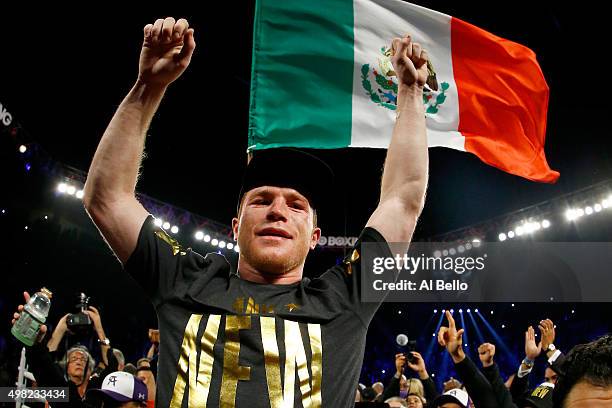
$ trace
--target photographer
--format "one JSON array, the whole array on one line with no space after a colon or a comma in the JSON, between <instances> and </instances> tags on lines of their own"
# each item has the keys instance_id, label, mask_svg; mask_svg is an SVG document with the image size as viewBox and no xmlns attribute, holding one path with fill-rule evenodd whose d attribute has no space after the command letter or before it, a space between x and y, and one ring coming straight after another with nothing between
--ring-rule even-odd
<instances>
[{"instance_id":1,"label":"photographer","mask_svg":"<svg viewBox=\"0 0 612 408\"><path fill-rule=\"evenodd\" d=\"M39 386L44 387L68 387L69 406L83 407L82 399L87 389L99 385L95 378L89 379L94 372L95 361L86 347L79 345L68 349L59 365L55 363L58 348L67 333L72 333L69 327L75 320L71 314L67 314L59 320L50 339L45 342L45 335L47 331L47 325L42 325L36 342L27 351L27 358L30 368L36 379ZM83 315L91 322L98 337L106 339L98 310L90 306L88 310L82 311L82 315L76 319L82 327ZM108 340L101 345L102 357L106 363L107 369L116 370L118 364L115 357L108 358L108 351L111 347ZM18 320L25 306L19 305L13 316L12 325ZM24 292L25 303L29 301L30 297L28 293Z\"/></svg>"},{"instance_id":2,"label":"photographer","mask_svg":"<svg viewBox=\"0 0 612 408\"><path fill-rule=\"evenodd\" d=\"M411 351L412 358L408 361L406 356L402 353L397 354L395 359L396 373L387 386L379 400L384 401L394 396L398 396L406 400L411 396L418 396L423 406L427 406L426 401L433 401L438 395L435 384L428 374L424 360L419 352ZM417 373L419 379L412 379L407 380L403 374L405 365Z\"/></svg>"}]
</instances>

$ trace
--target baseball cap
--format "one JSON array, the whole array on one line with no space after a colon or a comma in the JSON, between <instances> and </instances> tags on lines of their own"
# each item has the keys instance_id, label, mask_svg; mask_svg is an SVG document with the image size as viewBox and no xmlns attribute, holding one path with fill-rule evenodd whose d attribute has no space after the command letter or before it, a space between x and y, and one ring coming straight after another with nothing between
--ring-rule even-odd
<instances>
[{"instance_id":1,"label":"baseball cap","mask_svg":"<svg viewBox=\"0 0 612 408\"><path fill-rule=\"evenodd\" d=\"M311 206L318 210L329 200L332 190L334 174L331 168L322 160L310 153L294 148L272 148L253 152L253 155L246 168L238 198L238 207L244 194L255 188L267 185L284 188L293 188L308 199Z\"/></svg>"},{"instance_id":2,"label":"baseball cap","mask_svg":"<svg viewBox=\"0 0 612 408\"><path fill-rule=\"evenodd\" d=\"M437 397L433 402L433 407L438 407L445 403L455 403L460 405L462 408L468 408L469 398L468 394L464 391L460 389L452 389Z\"/></svg>"},{"instance_id":3,"label":"baseball cap","mask_svg":"<svg viewBox=\"0 0 612 408\"><path fill-rule=\"evenodd\" d=\"M148 398L147 388L143 381L126 372L119 371L108 374L104 379L100 389L95 389L87 391L87 396L107 398L121 402L135 401L140 402L146 402Z\"/></svg>"},{"instance_id":4,"label":"baseball cap","mask_svg":"<svg viewBox=\"0 0 612 408\"><path fill-rule=\"evenodd\" d=\"M524 400L523 405L536 408L553 408L553 401L552 397L554 388L554 384L546 382L541 384L532 391Z\"/></svg>"}]
</instances>

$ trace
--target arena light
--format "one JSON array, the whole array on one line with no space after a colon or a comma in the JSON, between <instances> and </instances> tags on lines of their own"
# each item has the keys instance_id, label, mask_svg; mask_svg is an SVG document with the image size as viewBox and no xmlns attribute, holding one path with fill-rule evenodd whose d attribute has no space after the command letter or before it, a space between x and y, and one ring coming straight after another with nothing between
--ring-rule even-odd
<instances>
[{"instance_id":1,"label":"arena light","mask_svg":"<svg viewBox=\"0 0 612 408\"><path fill-rule=\"evenodd\" d=\"M477 309L474 310L476 314L477 313L480 311Z\"/></svg>"},{"instance_id":2,"label":"arena light","mask_svg":"<svg viewBox=\"0 0 612 408\"><path fill-rule=\"evenodd\" d=\"M234 247L234 251L237 253L239 253L240 249L238 245L235 245Z\"/></svg>"},{"instance_id":3,"label":"arena light","mask_svg":"<svg viewBox=\"0 0 612 408\"><path fill-rule=\"evenodd\" d=\"M226 242L224 241L219 241L219 242L218 246L223 249L224 248L226 247Z\"/></svg>"},{"instance_id":4,"label":"arena light","mask_svg":"<svg viewBox=\"0 0 612 408\"><path fill-rule=\"evenodd\" d=\"M203 240L204 236L204 233L201 231L197 231L195 234L195 239L199 241Z\"/></svg>"},{"instance_id":5,"label":"arena light","mask_svg":"<svg viewBox=\"0 0 612 408\"><path fill-rule=\"evenodd\" d=\"M565 211L565 216L568 221L572 221L579 217L577 215L577 214L575 209L569 209Z\"/></svg>"},{"instance_id":6,"label":"arena light","mask_svg":"<svg viewBox=\"0 0 612 408\"><path fill-rule=\"evenodd\" d=\"M463 314L461 313L463 313L463 309L459 309L459 313Z\"/></svg>"},{"instance_id":7,"label":"arena light","mask_svg":"<svg viewBox=\"0 0 612 408\"><path fill-rule=\"evenodd\" d=\"M455 248L451 248L449 251L450 256L451 255L455 255L456 253L456 252Z\"/></svg>"},{"instance_id":8,"label":"arena light","mask_svg":"<svg viewBox=\"0 0 612 408\"><path fill-rule=\"evenodd\" d=\"M169 222L165 222L162 224L162 228L165 230L169 229L171 226Z\"/></svg>"},{"instance_id":9,"label":"arena light","mask_svg":"<svg viewBox=\"0 0 612 408\"><path fill-rule=\"evenodd\" d=\"M443 253L439 250L437 250L433 252L433 256L436 258L439 258L442 254Z\"/></svg>"},{"instance_id":10,"label":"arena light","mask_svg":"<svg viewBox=\"0 0 612 408\"><path fill-rule=\"evenodd\" d=\"M175 225L171 227L171 233L173 234L177 234L179 232L179 228Z\"/></svg>"},{"instance_id":11,"label":"arena light","mask_svg":"<svg viewBox=\"0 0 612 408\"><path fill-rule=\"evenodd\" d=\"M504 233L500 233L498 236L499 241L505 241L507 238L506 234Z\"/></svg>"},{"instance_id":12,"label":"arena light","mask_svg":"<svg viewBox=\"0 0 612 408\"><path fill-rule=\"evenodd\" d=\"M155 218L154 223L154 225L158 227L162 227L163 221L163 220L159 218Z\"/></svg>"},{"instance_id":13,"label":"arena light","mask_svg":"<svg viewBox=\"0 0 612 408\"><path fill-rule=\"evenodd\" d=\"M514 231L509 231L507 235L509 239L510 238L511 239L515 237L515 235Z\"/></svg>"},{"instance_id":14,"label":"arena light","mask_svg":"<svg viewBox=\"0 0 612 408\"><path fill-rule=\"evenodd\" d=\"M216 238L211 240L211 244L214 246L217 246L219 242Z\"/></svg>"},{"instance_id":15,"label":"arena light","mask_svg":"<svg viewBox=\"0 0 612 408\"><path fill-rule=\"evenodd\" d=\"M74 195L76 192L76 188L74 186L68 185L66 189L66 193L70 195Z\"/></svg>"},{"instance_id":16,"label":"arena light","mask_svg":"<svg viewBox=\"0 0 612 408\"><path fill-rule=\"evenodd\" d=\"M437 312L437 309L434 309L433 313L436 314L437 314L438 310Z\"/></svg>"},{"instance_id":17,"label":"arena light","mask_svg":"<svg viewBox=\"0 0 612 408\"><path fill-rule=\"evenodd\" d=\"M595 207L593 207L595 212L600 212L602 209L602 205L598 203L593 206Z\"/></svg>"},{"instance_id":18,"label":"arena light","mask_svg":"<svg viewBox=\"0 0 612 408\"><path fill-rule=\"evenodd\" d=\"M442 255L444 256L448 256L449 252L449 251L445 249L442 251Z\"/></svg>"},{"instance_id":19,"label":"arena light","mask_svg":"<svg viewBox=\"0 0 612 408\"><path fill-rule=\"evenodd\" d=\"M467 313L471 313L471 309L467 309Z\"/></svg>"},{"instance_id":20,"label":"arena light","mask_svg":"<svg viewBox=\"0 0 612 408\"><path fill-rule=\"evenodd\" d=\"M601 204L601 205L603 208L607 208L609 207L612 200L606 199L604 199Z\"/></svg>"},{"instance_id":21,"label":"arena light","mask_svg":"<svg viewBox=\"0 0 612 408\"><path fill-rule=\"evenodd\" d=\"M503 329L506 327L505 324L502 324L501 327Z\"/></svg>"},{"instance_id":22,"label":"arena light","mask_svg":"<svg viewBox=\"0 0 612 408\"><path fill-rule=\"evenodd\" d=\"M584 211L586 215L590 215L593 214L593 208L591 206L587 206L584 210Z\"/></svg>"},{"instance_id":23,"label":"arena light","mask_svg":"<svg viewBox=\"0 0 612 408\"><path fill-rule=\"evenodd\" d=\"M211 241L211 236L207 234L203 237L204 242L208 242L207 243Z\"/></svg>"},{"instance_id":24,"label":"arena light","mask_svg":"<svg viewBox=\"0 0 612 408\"><path fill-rule=\"evenodd\" d=\"M577 217L581 217L585 215L585 211L584 210L580 208L581 209L576 210L576 213Z\"/></svg>"},{"instance_id":25,"label":"arena light","mask_svg":"<svg viewBox=\"0 0 612 408\"><path fill-rule=\"evenodd\" d=\"M542 221L542 227L545 229L549 228L551 225L550 221L546 219Z\"/></svg>"},{"instance_id":26,"label":"arena light","mask_svg":"<svg viewBox=\"0 0 612 408\"><path fill-rule=\"evenodd\" d=\"M78 190L75 195L77 197L75 198L82 199L84 195L84 194L83 190Z\"/></svg>"},{"instance_id":27,"label":"arena light","mask_svg":"<svg viewBox=\"0 0 612 408\"><path fill-rule=\"evenodd\" d=\"M27 147L24 145L20 145L18 151L19 149L19 152L23 154L24 153L27 151Z\"/></svg>"},{"instance_id":28,"label":"arena light","mask_svg":"<svg viewBox=\"0 0 612 408\"><path fill-rule=\"evenodd\" d=\"M468 242L468 243L465 244L465 249L467 250L471 250L472 248L472 244Z\"/></svg>"},{"instance_id":29,"label":"arena light","mask_svg":"<svg viewBox=\"0 0 612 408\"><path fill-rule=\"evenodd\" d=\"M515 228L514 232L516 235L517 236L522 236L524 232L524 230L523 226L519 226Z\"/></svg>"},{"instance_id":30,"label":"arena light","mask_svg":"<svg viewBox=\"0 0 612 408\"><path fill-rule=\"evenodd\" d=\"M227 245L227 249L230 250L232 250L234 248L234 244L232 243L228 243Z\"/></svg>"},{"instance_id":31,"label":"arena light","mask_svg":"<svg viewBox=\"0 0 612 408\"><path fill-rule=\"evenodd\" d=\"M65 193L67 189L67 184L65 183L59 183L57 187L57 191L61 193Z\"/></svg>"},{"instance_id":32,"label":"arena light","mask_svg":"<svg viewBox=\"0 0 612 408\"><path fill-rule=\"evenodd\" d=\"M459 253L463 253L465 251L465 247L463 245L459 245L457 249L457 250Z\"/></svg>"}]
</instances>

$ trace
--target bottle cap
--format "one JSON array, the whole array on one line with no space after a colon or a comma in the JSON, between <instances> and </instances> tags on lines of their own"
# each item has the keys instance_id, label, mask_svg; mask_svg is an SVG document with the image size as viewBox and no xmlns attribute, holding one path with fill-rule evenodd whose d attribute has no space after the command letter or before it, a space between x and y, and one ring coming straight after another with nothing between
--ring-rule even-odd
<instances>
[{"instance_id":1,"label":"bottle cap","mask_svg":"<svg viewBox=\"0 0 612 408\"><path fill-rule=\"evenodd\" d=\"M50 300L52 297L52 292L46 288L44 286L41 290L42 293L45 294Z\"/></svg>"}]
</instances>

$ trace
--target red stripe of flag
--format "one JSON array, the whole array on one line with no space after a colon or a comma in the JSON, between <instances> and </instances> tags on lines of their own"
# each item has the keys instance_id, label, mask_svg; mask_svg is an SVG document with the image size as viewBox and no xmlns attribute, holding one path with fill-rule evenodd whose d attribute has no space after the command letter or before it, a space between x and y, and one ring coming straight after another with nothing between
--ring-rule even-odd
<instances>
[{"instance_id":1,"label":"red stripe of flag","mask_svg":"<svg viewBox=\"0 0 612 408\"><path fill-rule=\"evenodd\" d=\"M533 51L521 45L496 36L475 26L453 17L451 21L451 43L453 70L459 98L459 131L465 138L465 150L476 155L483 161L504 171L536 181L553 183L558 179L559 173L549 168L544 151L549 90Z\"/></svg>"}]
</instances>

